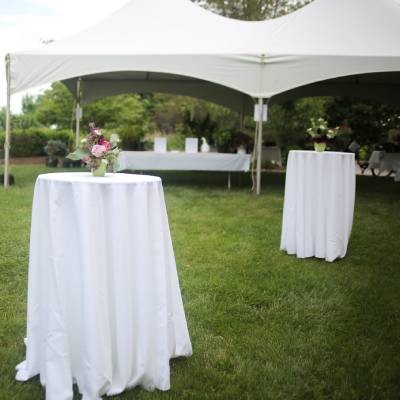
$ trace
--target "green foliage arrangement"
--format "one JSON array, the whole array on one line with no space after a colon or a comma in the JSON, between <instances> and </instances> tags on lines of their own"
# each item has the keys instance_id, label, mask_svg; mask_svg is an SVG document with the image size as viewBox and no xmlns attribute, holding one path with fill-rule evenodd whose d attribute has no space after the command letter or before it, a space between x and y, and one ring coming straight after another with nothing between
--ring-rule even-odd
<instances>
[{"instance_id":1,"label":"green foliage arrangement","mask_svg":"<svg viewBox=\"0 0 400 400\"><path fill-rule=\"evenodd\" d=\"M328 141L334 139L338 135L340 131L338 127L334 129L329 128L327 121L320 117L320 118L316 119L312 118L310 120L310 126L307 130L307 132L311 137L314 142Z\"/></svg>"}]
</instances>

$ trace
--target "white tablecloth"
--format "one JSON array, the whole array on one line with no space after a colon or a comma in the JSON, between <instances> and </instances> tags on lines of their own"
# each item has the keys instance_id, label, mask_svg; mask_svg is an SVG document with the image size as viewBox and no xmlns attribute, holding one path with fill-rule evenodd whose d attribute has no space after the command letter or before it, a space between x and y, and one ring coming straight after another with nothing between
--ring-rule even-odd
<instances>
[{"instance_id":1,"label":"white tablecloth","mask_svg":"<svg viewBox=\"0 0 400 400\"><path fill-rule=\"evenodd\" d=\"M90 173L55 173L38 176L35 188L32 215L29 269L26 360L17 367L17 380L26 380L38 374L46 390L46 400L72 400L72 384L76 381L84 400L99 399L102 394L114 395L138 384L148 389L158 388L164 391L170 388L169 358L191 355L192 351L182 302L160 178L141 175L109 174L102 178L92 177Z\"/></svg>"},{"instance_id":2,"label":"white tablecloth","mask_svg":"<svg viewBox=\"0 0 400 400\"><path fill-rule=\"evenodd\" d=\"M370 157L369 162L369 168L377 168L380 172L385 171L395 171L395 181L400 181L400 153L388 153L384 151L373 151Z\"/></svg>"},{"instance_id":3,"label":"white tablecloth","mask_svg":"<svg viewBox=\"0 0 400 400\"><path fill-rule=\"evenodd\" d=\"M302 151L290 151L287 166L281 242L280 250L285 250L290 254L295 254L300 258L313 256L332 261L339 257L345 256L352 227L355 196L355 167L354 154L350 153Z\"/></svg>"},{"instance_id":4,"label":"white tablecloth","mask_svg":"<svg viewBox=\"0 0 400 400\"><path fill-rule=\"evenodd\" d=\"M119 170L124 170L128 169L135 170L176 170L199 171L224 171L228 172L239 171L248 171L250 167L251 155L247 154L206 153L165 152L165 153L146 151L122 151L119 156Z\"/></svg>"}]
</instances>

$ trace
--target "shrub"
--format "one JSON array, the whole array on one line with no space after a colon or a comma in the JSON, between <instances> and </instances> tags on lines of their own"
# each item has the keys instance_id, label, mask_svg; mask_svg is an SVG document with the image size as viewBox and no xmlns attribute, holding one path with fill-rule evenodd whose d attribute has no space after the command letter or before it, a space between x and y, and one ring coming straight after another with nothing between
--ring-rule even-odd
<instances>
[{"instance_id":1,"label":"shrub","mask_svg":"<svg viewBox=\"0 0 400 400\"><path fill-rule=\"evenodd\" d=\"M43 156L46 154L44 148L49 140L58 140L64 142L66 146L70 147L73 140L73 134L68 130L53 130L46 128L38 128L30 128L25 130L15 129L11 132L11 142L10 155L13 157L22 157ZM4 145L5 136L4 132L0 132L0 145L3 149Z\"/></svg>"},{"instance_id":2,"label":"shrub","mask_svg":"<svg viewBox=\"0 0 400 400\"><path fill-rule=\"evenodd\" d=\"M45 153L51 158L58 157L63 157L67 155L67 147L65 143L63 141L59 140L49 140L44 148Z\"/></svg>"}]
</instances>

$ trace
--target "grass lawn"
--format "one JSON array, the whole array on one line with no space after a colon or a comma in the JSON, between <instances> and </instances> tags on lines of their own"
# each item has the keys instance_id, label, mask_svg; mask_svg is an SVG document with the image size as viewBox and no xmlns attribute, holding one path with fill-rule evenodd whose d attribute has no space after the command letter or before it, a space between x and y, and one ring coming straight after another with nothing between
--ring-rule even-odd
<instances>
[{"instance_id":1,"label":"grass lawn","mask_svg":"<svg viewBox=\"0 0 400 400\"><path fill-rule=\"evenodd\" d=\"M114 399L259 399L284 400L293 399L394 400L400 397L400 184L394 184L393 179L358 177L354 224L347 257L331 264L314 258L300 260L279 251L284 185L284 174L268 174L263 177L263 194L257 197L249 194L247 178L234 176L232 191L226 191L224 174L182 174L163 174L169 219L182 291L194 352L191 358L172 361L171 390L167 392L149 392L136 388ZM0 189L0 400L31 400L44 399L44 392L37 378L25 383L15 382L13 369L24 357L23 341L26 325L26 303L29 227L34 180L37 174L51 170L39 166L13 166L17 184L9 190Z\"/></svg>"}]
</instances>

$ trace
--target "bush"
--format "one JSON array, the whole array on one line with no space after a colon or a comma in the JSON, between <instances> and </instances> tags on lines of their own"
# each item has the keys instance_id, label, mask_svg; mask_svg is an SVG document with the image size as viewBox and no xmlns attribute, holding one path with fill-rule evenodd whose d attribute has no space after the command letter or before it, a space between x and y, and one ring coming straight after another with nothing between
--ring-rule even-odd
<instances>
[{"instance_id":1,"label":"bush","mask_svg":"<svg viewBox=\"0 0 400 400\"><path fill-rule=\"evenodd\" d=\"M26 130L14 129L11 133L11 140L10 155L13 157L25 157L42 156L46 155L44 148L49 140L58 140L64 142L69 148L73 140L73 134L68 130L53 130L46 128L31 128ZM0 131L0 146L4 147L5 133Z\"/></svg>"},{"instance_id":2,"label":"bush","mask_svg":"<svg viewBox=\"0 0 400 400\"><path fill-rule=\"evenodd\" d=\"M144 146L141 135L135 134L131 135L122 129L115 129L119 136L121 141L119 144L119 147L124 150L137 151L144 150Z\"/></svg>"}]
</instances>

